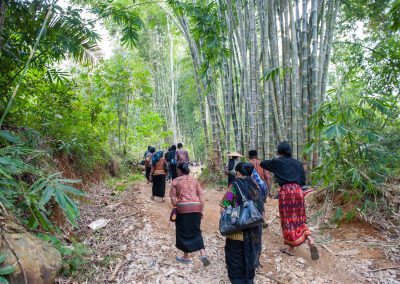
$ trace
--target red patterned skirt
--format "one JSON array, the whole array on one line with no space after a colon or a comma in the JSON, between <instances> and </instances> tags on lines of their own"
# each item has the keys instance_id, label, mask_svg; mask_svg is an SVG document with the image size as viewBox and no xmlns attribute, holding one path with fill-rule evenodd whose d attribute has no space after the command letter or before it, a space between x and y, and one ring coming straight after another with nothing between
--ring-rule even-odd
<instances>
[{"instance_id":1,"label":"red patterned skirt","mask_svg":"<svg viewBox=\"0 0 400 284\"><path fill-rule=\"evenodd\" d=\"M280 187L279 196L279 210L282 229L283 233L284 243L288 245L294 246L298 246L302 244L311 233L308 228L306 224L306 216L304 198L303 193L300 186L297 184L291 183L293 184L286 184Z\"/></svg>"}]
</instances>

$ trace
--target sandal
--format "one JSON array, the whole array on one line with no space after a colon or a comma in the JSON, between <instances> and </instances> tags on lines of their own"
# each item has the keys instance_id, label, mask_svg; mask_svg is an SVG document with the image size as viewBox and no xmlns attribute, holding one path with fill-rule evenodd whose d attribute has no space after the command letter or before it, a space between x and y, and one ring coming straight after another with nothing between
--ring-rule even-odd
<instances>
[{"instance_id":1,"label":"sandal","mask_svg":"<svg viewBox=\"0 0 400 284\"><path fill-rule=\"evenodd\" d=\"M192 263L192 260L183 258L184 257L176 256L176 261L189 264L190 263Z\"/></svg>"},{"instance_id":2,"label":"sandal","mask_svg":"<svg viewBox=\"0 0 400 284\"><path fill-rule=\"evenodd\" d=\"M280 249L280 252L284 253L290 256L294 256L294 254L290 252L289 252L287 248L284 248Z\"/></svg>"},{"instance_id":3,"label":"sandal","mask_svg":"<svg viewBox=\"0 0 400 284\"><path fill-rule=\"evenodd\" d=\"M310 244L311 259L314 260L318 260L319 258L319 253L317 248L315 244Z\"/></svg>"},{"instance_id":4,"label":"sandal","mask_svg":"<svg viewBox=\"0 0 400 284\"><path fill-rule=\"evenodd\" d=\"M201 256L200 259L202 262L204 267L208 266L209 264L210 266L210 262L207 256Z\"/></svg>"}]
</instances>

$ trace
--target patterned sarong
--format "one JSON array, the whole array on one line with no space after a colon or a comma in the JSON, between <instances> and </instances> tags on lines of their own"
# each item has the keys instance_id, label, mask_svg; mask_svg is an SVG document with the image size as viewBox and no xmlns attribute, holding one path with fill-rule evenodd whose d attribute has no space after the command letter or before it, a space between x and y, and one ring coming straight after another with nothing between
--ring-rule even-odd
<instances>
[{"instance_id":1,"label":"patterned sarong","mask_svg":"<svg viewBox=\"0 0 400 284\"><path fill-rule=\"evenodd\" d=\"M299 246L305 241L307 236L311 234L306 224L306 216L304 198L303 193L300 186L297 184L291 183L293 184L286 184L281 187L279 193L279 210L282 229L283 233L284 243L288 245L295 246Z\"/></svg>"}]
</instances>

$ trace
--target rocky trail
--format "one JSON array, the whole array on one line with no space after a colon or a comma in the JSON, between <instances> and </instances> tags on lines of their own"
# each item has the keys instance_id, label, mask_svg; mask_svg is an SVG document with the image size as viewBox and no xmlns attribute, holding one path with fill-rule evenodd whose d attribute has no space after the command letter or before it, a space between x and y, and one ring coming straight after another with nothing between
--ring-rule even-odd
<instances>
[{"instance_id":1,"label":"rocky trail","mask_svg":"<svg viewBox=\"0 0 400 284\"><path fill-rule=\"evenodd\" d=\"M209 267L203 269L198 254L193 254L194 262L188 265L175 262L175 256L181 254L175 247L175 226L169 223L170 202L150 201L151 186L142 181L129 186L125 191L115 191L102 184L93 185L88 194L89 202L82 204L81 213L81 230L78 234L83 242L92 250L87 266L77 279L58 279L60 283L228 283L224 258L224 238L218 233L219 211L219 202L223 194L223 189L205 189L206 206L202 227L207 252L212 263ZM400 264L390 260L391 255L399 252L399 242L384 236L376 230L362 223L344 224L338 228L333 225L323 228L310 218L309 223L320 252L320 260L312 261L306 244L296 248L296 256L292 257L278 252L283 245L279 220L277 216L278 208L277 200L269 199L266 207L270 226L263 233L263 250L261 258L262 266L255 277L256 283L400 283ZM94 231L88 227L89 223L102 218L109 220L105 227ZM169 183L167 183L166 197L169 191ZM315 210L309 206L308 211Z\"/></svg>"}]
</instances>

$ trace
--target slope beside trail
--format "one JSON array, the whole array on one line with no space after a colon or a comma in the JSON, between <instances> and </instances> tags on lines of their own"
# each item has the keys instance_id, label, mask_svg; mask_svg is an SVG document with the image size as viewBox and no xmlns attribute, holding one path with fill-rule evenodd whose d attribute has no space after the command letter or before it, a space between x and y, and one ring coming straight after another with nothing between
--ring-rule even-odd
<instances>
[{"instance_id":1,"label":"slope beside trail","mask_svg":"<svg viewBox=\"0 0 400 284\"><path fill-rule=\"evenodd\" d=\"M87 283L109 283L110 277L114 274L116 283L228 283L224 258L224 238L218 233L219 213L219 202L224 193L222 189L205 189L205 215L201 225L207 253L212 263L207 269L202 267L198 254L193 254L194 262L190 265L175 262L175 256L182 253L175 248L175 228L173 223L169 223L170 206L169 197L165 203L150 200L151 186L142 181L131 185L125 192L117 192L101 184L93 186L89 193L89 202L82 205L81 213L82 217L80 236L84 243L92 249L90 265L79 277L78 281L87 281ZM268 199L266 207L270 226L263 231L263 251L261 257L262 266L255 277L257 283L400 283L399 265L386 259L383 249L398 249L398 243L383 238L379 232L365 225L357 223L321 230L311 222L310 227L319 246L320 260L312 261L306 244L296 248L296 256L292 257L282 253L278 250L283 247L278 212L278 200ZM107 226L97 231L92 231L86 226L98 218L111 219ZM169 183L167 183L166 198L169 193Z\"/></svg>"}]
</instances>

